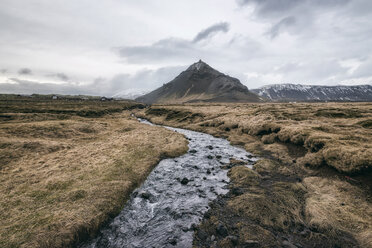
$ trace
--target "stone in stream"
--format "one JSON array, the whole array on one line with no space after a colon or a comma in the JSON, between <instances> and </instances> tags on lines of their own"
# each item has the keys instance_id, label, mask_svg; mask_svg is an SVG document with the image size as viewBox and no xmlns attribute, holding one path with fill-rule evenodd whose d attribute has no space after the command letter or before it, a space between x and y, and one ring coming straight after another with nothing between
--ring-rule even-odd
<instances>
[{"instance_id":1,"label":"stone in stream","mask_svg":"<svg viewBox=\"0 0 372 248\"><path fill-rule=\"evenodd\" d=\"M213 156L212 155L208 155L207 158L209 159L213 159Z\"/></svg>"},{"instance_id":2,"label":"stone in stream","mask_svg":"<svg viewBox=\"0 0 372 248\"><path fill-rule=\"evenodd\" d=\"M189 180L189 179L185 177L181 180L181 184L184 185L188 184Z\"/></svg>"},{"instance_id":3,"label":"stone in stream","mask_svg":"<svg viewBox=\"0 0 372 248\"><path fill-rule=\"evenodd\" d=\"M140 194L141 198L148 200L152 195L148 192L141 192Z\"/></svg>"},{"instance_id":4,"label":"stone in stream","mask_svg":"<svg viewBox=\"0 0 372 248\"><path fill-rule=\"evenodd\" d=\"M213 150L213 146L211 145L206 146L208 149Z\"/></svg>"},{"instance_id":5,"label":"stone in stream","mask_svg":"<svg viewBox=\"0 0 372 248\"><path fill-rule=\"evenodd\" d=\"M172 238L168 240L169 243L174 246L177 245L177 240L174 238Z\"/></svg>"},{"instance_id":6,"label":"stone in stream","mask_svg":"<svg viewBox=\"0 0 372 248\"><path fill-rule=\"evenodd\" d=\"M208 168L206 173L208 174L211 174L210 168L209 170Z\"/></svg>"},{"instance_id":7,"label":"stone in stream","mask_svg":"<svg viewBox=\"0 0 372 248\"><path fill-rule=\"evenodd\" d=\"M236 196L242 195L244 192L241 188L235 187L230 190L231 194L235 195Z\"/></svg>"},{"instance_id":8,"label":"stone in stream","mask_svg":"<svg viewBox=\"0 0 372 248\"><path fill-rule=\"evenodd\" d=\"M193 149L188 152L193 154L198 152L194 149Z\"/></svg>"},{"instance_id":9,"label":"stone in stream","mask_svg":"<svg viewBox=\"0 0 372 248\"><path fill-rule=\"evenodd\" d=\"M199 229L197 233L198 238L201 240L206 240L208 238L208 234L204 231L201 229Z\"/></svg>"}]
</instances>

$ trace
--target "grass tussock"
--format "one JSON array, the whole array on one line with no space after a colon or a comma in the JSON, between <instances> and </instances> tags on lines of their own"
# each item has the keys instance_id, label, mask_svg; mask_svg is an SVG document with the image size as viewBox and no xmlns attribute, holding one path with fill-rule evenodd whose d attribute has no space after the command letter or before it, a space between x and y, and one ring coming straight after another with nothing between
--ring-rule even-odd
<instances>
[{"instance_id":1,"label":"grass tussock","mask_svg":"<svg viewBox=\"0 0 372 248\"><path fill-rule=\"evenodd\" d=\"M370 171L372 170L372 136L370 131L372 114L372 103L265 103L263 104L223 104L155 105L146 110L142 110L138 113L153 122L205 132L220 137L225 137L233 144L242 146L248 151L265 158L257 162L252 170L239 166L232 168L228 174L231 179L232 186L230 195L219 200L211 206L211 212L200 226L195 235L194 243L195 247L208 247L215 245L223 247L252 246L259 244L264 247L288 246L288 241L304 246L337 247L372 247L372 231L370 215L371 203ZM187 116L198 114L198 118L186 120L167 118L169 112L182 112ZM230 236L220 237L216 229L222 222L226 227ZM206 238L205 232L216 237L216 241ZM151 109L162 109L154 116Z\"/></svg>"},{"instance_id":2,"label":"grass tussock","mask_svg":"<svg viewBox=\"0 0 372 248\"><path fill-rule=\"evenodd\" d=\"M181 135L162 128L139 124L137 120L124 111L99 117L86 118L73 113L68 114L68 118L61 119L49 113L38 113L33 122L31 113L9 114L17 118L0 121L0 213L0 247L64 247L75 246L81 240L94 234L104 222L119 212L130 194L144 179L161 158L168 156L177 156L187 151L187 142ZM87 107L79 103L71 108L77 109ZM26 106L14 106L13 109L20 109ZM119 102L116 107L122 109ZM35 103L36 106L45 103ZM62 111L64 116L67 111Z\"/></svg>"},{"instance_id":3,"label":"grass tussock","mask_svg":"<svg viewBox=\"0 0 372 248\"><path fill-rule=\"evenodd\" d=\"M312 228L319 230L332 230L330 227L336 228L355 235L359 241L361 247L372 247L372 206L371 199L366 199L366 195L358 187L354 186L347 182L335 179L316 177L308 177L304 179L304 184L308 190L310 196L306 201L306 208L305 210L307 218Z\"/></svg>"},{"instance_id":4,"label":"grass tussock","mask_svg":"<svg viewBox=\"0 0 372 248\"><path fill-rule=\"evenodd\" d=\"M372 112L372 103L301 103L293 104L289 103L277 104L265 103L267 104L198 104L165 106L159 105L151 107L142 114L156 122L182 127L190 128L194 130L205 131L211 134L223 137L227 137L234 143L242 139L238 136L247 135L255 137L267 145L276 143L282 146L281 154L287 149L289 144L301 147L308 152L307 158L299 161L307 165L324 165L329 166L341 172L354 174L372 169L372 136L370 132ZM294 156L286 158L286 162L292 162ZM308 163L311 156L316 161ZM251 152L257 152L253 148Z\"/></svg>"}]
</instances>

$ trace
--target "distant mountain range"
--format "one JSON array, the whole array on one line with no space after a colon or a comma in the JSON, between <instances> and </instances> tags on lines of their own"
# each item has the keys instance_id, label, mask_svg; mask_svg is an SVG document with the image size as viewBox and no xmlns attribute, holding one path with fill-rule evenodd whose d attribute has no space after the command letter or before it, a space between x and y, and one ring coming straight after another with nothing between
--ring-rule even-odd
<instances>
[{"instance_id":1,"label":"distant mountain range","mask_svg":"<svg viewBox=\"0 0 372 248\"><path fill-rule=\"evenodd\" d=\"M250 90L237 79L224 74L214 69L204 62L200 60L190 66L171 81L149 93L139 90L124 91L115 95L114 98L119 98L135 99L137 101L149 104L158 103L181 103L204 102L250 102L273 101L279 102L298 101L372 101L372 85L342 86L300 85L302 84L276 84L264 86L260 88Z\"/></svg>"},{"instance_id":2,"label":"distant mountain range","mask_svg":"<svg viewBox=\"0 0 372 248\"><path fill-rule=\"evenodd\" d=\"M192 64L189 68L178 75L178 76L168 83L157 89L143 96L136 98L136 101L143 102L148 104L159 103L180 103L203 102L256 102L261 101L259 96L249 91L247 87L241 84L239 80L224 74L214 69L204 62L200 60L199 62Z\"/></svg>"},{"instance_id":3,"label":"distant mountain range","mask_svg":"<svg viewBox=\"0 0 372 248\"><path fill-rule=\"evenodd\" d=\"M130 89L124 90L119 92L114 95L113 96L114 99L129 99L133 100L137 98L138 97L142 96L149 92L148 90L138 89L137 89L133 88L135 89Z\"/></svg>"},{"instance_id":4,"label":"distant mountain range","mask_svg":"<svg viewBox=\"0 0 372 248\"><path fill-rule=\"evenodd\" d=\"M251 91L268 100L275 101L372 101L372 85L342 86L327 86L311 85L289 84L275 84L271 85L264 86L258 89L252 89Z\"/></svg>"}]
</instances>

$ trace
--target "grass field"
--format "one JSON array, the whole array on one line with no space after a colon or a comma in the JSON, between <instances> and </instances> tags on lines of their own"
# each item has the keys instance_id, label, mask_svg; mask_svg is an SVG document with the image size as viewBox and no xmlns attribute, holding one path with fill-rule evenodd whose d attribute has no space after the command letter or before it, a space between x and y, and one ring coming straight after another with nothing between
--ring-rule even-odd
<instances>
[{"instance_id":1,"label":"grass field","mask_svg":"<svg viewBox=\"0 0 372 248\"><path fill-rule=\"evenodd\" d=\"M276 247L284 244L289 240L304 245L349 247L356 245L362 247L372 247L372 103L264 103L262 104L200 104L178 105L154 105L147 109L140 110L138 114L156 123L206 132L219 137L225 137L233 144L239 145L262 158L251 170L243 166L234 167L229 173L231 180L231 193L213 206L211 212L201 225L195 235L194 246L199 247L207 247L213 244L199 233L207 233L216 237L216 242L222 247L233 247L237 243L244 246L246 241L258 242L265 247ZM232 241L227 237L219 238L216 228L222 222L233 236L239 237Z\"/></svg>"},{"instance_id":2,"label":"grass field","mask_svg":"<svg viewBox=\"0 0 372 248\"><path fill-rule=\"evenodd\" d=\"M142 106L136 103L123 101L75 100L23 99L2 99L0 105L0 247L69 247L94 234L102 224L119 212L130 194L144 179L161 158L177 156L187 151L187 143L183 136L165 129L141 124L135 118L130 116L130 109Z\"/></svg>"}]
</instances>

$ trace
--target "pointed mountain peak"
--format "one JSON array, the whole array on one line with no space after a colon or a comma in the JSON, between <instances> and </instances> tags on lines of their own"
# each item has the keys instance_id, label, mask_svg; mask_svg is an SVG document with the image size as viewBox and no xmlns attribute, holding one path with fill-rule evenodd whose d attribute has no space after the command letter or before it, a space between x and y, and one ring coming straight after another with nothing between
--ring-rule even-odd
<instances>
[{"instance_id":1,"label":"pointed mountain peak","mask_svg":"<svg viewBox=\"0 0 372 248\"><path fill-rule=\"evenodd\" d=\"M216 70L201 60L189 66L187 70L180 73L176 78L159 88L143 96L136 99L136 100L151 104L156 103L175 103L198 102L248 102L250 101L255 102L260 101L259 97L253 93L249 92L248 88L237 79L224 74Z\"/></svg>"},{"instance_id":2,"label":"pointed mountain peak","mask_svg":"<svg viewBox=\"0 0 372 248\"><path fill-rule=\"evenodd\" d=\"M191 65L187 70L194 70L199 71L204 68L209 67L210 67L210 66L200 59L199 61Z\"/></svg>"}]
</instances>

